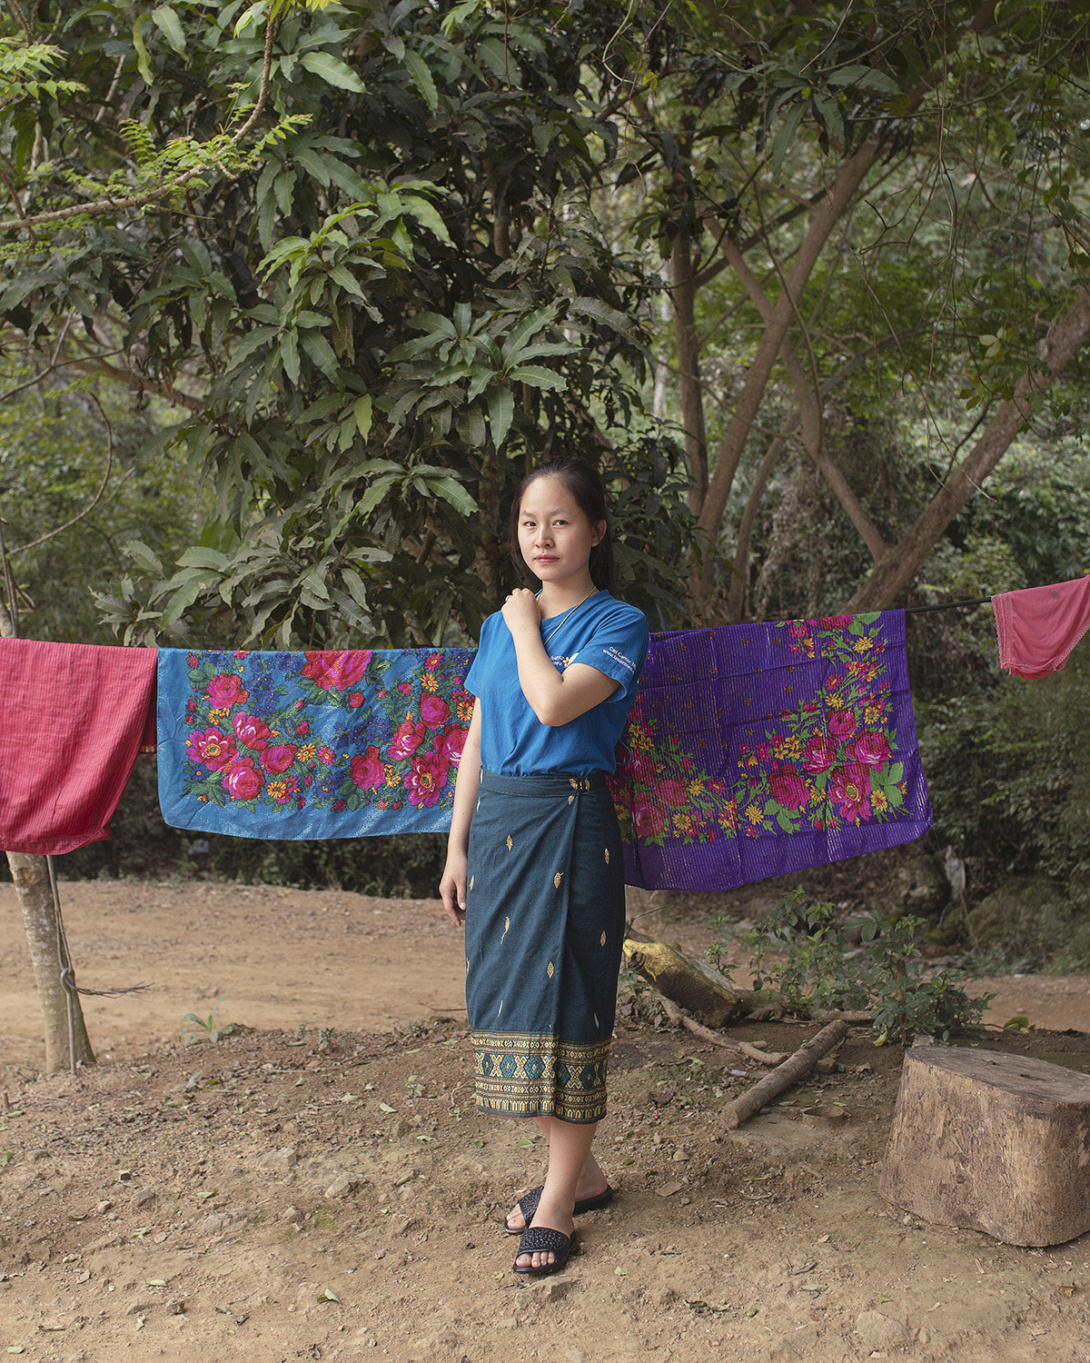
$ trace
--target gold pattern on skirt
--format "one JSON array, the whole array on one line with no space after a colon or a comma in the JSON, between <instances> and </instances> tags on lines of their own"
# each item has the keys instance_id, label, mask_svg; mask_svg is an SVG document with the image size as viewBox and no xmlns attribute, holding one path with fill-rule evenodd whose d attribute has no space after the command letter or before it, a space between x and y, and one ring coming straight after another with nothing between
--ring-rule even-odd
<instances>
[{"instance_id":1,"label":"gold pattern on skirt","mask_svg":"<svg viewBox=\"0 0 1090 1363\"><path fill-rule=\"evenodd\" d=\"M573 803L575 799L575 795L570 795L568 798L568 803L569 805Z\"/></svg>"},{"instance_id":2,"label":"gold pattern on skirt","mask_svg":"<svg viewBox=\"0 0 1090 1363\"><path fill-rule=\"evenodd\" d=\"M577 780L570 778L570 784L572 788L578 790L579 788L579 783Z\"/></svg>"},{"instance_id":3,"label":"gold pattern on skirt","mask_svg":"<svg viewBox=\"0 0 1090 1363\"><path fill-rule=\"evenodd\" d=\"M506 840L506 844L508 851L512 850L513 844L512 838L509 834Z\"/></svg>"},{"instance_id":4,"label":"gold pattern on skirt","mask_svg":"<svg viewBox=\"0 0 1090 1363\"><path fill-rule=\"evenodd\" d=\"M550 961L547 967L547 974L550 979L554 976L554 964Z\"/></svg>"},{"instance_id":5,"label":"gold pattern on skirt","mask_svg":"<svg viewBox=\"0 0 1090 1363\"><path fill-rule=\"evenodd\" d=\"M497 1017L499 1017L502 1012L503 1004L504 1000L501 1000L497 1012Z\"/></svg>"},{"instance_id":6,"label":"gold pattern on skirt","mask_svg":"<svg viewBox=\"0 0 1090 1363\"><path fill-rule=\"evenodd\" d=\"M501 937L501 946L503 941L506 936L510 926L510 918L505 916L505 922L504 931Z\"/></svg>"},{"instance_id":7,"label":"gold pattern on skirt","mask_svg":"<svg viewBox=\"0 0 1090 1363\"><path fill-rule=\"evenodd\" d=\"M607 940L607 936L605 931L603 931L600 940L600 946L605 947Z\"/></svg>"},{"instance_id":8,"label":"gold pattern on skirt","mask_svg":"<svg viewBox=\"0 0 1090 1363\"><path fill-rule=\"evenodd\" d=\"M610 863L610 853L608 847L604 849L604 858L607 865Z\"/></svg>"},{"instance_id":9,"label":"gold pattern on skirt","mask_svg":"<svg viewBox=\"0 0 1090 1363\"><path fill-rule=\"evenodd\" d=\"M475 875L470 877L469 888L471 891L474 887Z\"/></svg>"},{"instance_id":10,"label":"gold pattern on skirt","mask_svg":"<svg viewBox=\"0 0 1090 1363\"><path fill-rule=\"evenodd\" d=\"M571 1122L595 1122L606 1115L606 1068L610 1046L609 1037L592 1043L567 1043L551 1035L474 1032L476 1102L480 1111L509 1116L552 1114Z\"/></svg>"},{"instance_id":11,"label":"gold pattern on skirt","mask_svg":"<svg viewBox=\"0 0 1090 1363\"><path fill-rule=\"evenodd\" d=\"M554 877L553 883L555 888L559 889L561 882L563 873L558 871Z\"/></svg>"}]
</instances>

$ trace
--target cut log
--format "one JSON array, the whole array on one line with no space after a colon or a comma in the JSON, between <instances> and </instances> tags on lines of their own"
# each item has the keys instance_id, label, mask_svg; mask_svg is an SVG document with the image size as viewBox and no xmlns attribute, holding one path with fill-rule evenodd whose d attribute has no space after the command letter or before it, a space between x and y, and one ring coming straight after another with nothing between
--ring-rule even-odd
<instances>
[{"instance_id":1,"label":"cut log","mask_svg":"<svg viewBox=\"0 0 1090 1363\"><path fill-rule=\"evenodd\" d=\"M646 938L630 930L626 934L623 949L627 963L641 977L653 985L664 997L672 1000L703 1025L714 1028L725 1026L742 1011L742 1002L739 994L718 971L667 943Z\"/></svg>"},{"instance_id":2,"label":"cut log","mask_svg":"<svg viewBox=\"0 0 1090 1363\"><path fill-rule=\"evenodd\" d=\"M928 1222L981 1231L1003 1242L1021 1246L1045 1246L1063 1243L1090 1229L1090 1077L1057 1065L1011 1054L935 1046L907 1052L890 1137L879 1182L879 1191L888 1202Z\"/></svg>"},{"instance_id":3,"label":"cut log","mask_svg":"<svg viewBox=\"0 0 1090 1363\"><path fill-rule=\"evenodd\" d=\"M721 1112L721 1117L727 1128L734 1128L747 1120L781 1093L811 1073L819 1060L847 1036L850 1028L846 1022L839 1020L827 1025L782 1064L740 1097L726 1104Z\"/></svg>"}]
</instances>

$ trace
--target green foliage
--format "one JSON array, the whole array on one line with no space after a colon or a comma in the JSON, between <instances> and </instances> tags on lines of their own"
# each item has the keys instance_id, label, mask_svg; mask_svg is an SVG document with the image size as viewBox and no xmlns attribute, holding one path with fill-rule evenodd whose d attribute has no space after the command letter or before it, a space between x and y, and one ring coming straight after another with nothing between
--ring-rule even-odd
<instances>
[{"instance_id":1,"label":"green foliage","mask_svg":"<svg viewBox=\"0 0 1090 1363\"><path fill-rule=\"evenodd\" d=\"M206 480L216 503L187 554L164 555L140 533L131 538L127 570L99 599L104 618L129 641L266 643L282 647L450 642L474 633L509 581L504 561L506 501L528 462L561 450L604 463L619 489L653 493L654 513L627 497L621 566L658 624L678 619L677 561L687 546L685 515L661 532L684 493L665 439L639 421L651 289L643 262L618 250L590 210L588 193L613 158L621 132L584 83L582 56L613 10L465 5L447 14L422 5L302 6L160 6L134 25L126 7L108 0L93 10L64 10L50 36L87 91L80 121L58 100L44 107L50 162L14 166L23 209L38 224L0 267L0 316L31 340L49 343L75 312L100 357L122 350L122 372L173 402L178 419L156 436L155 457L183 464L196 485ZM63 217L71 208L116 200L115 215ZM171 191L171 211L140 211L153 187Z\"/></svg>"},{"instance_id":2,"label":"green foliage","mask_svg":"<svg viewBox=\"0 0 1090 1363\"><path fill-rule=\"evenodd\" d=\"M0 384L17 391L0 406L0 506L6 547L11 556L20 610L20 634L40 639L105 643L114 642L97 611L91 592L108 590L111 579L128 565L121 545L137 532L150 546L147 552L163 556L179 553L202 516L202 499L180 466L164 464L148 453L148 441L156 429L156 410L150 406L137 410L109 387L88 379L64 385L55 376L34 384L34 371L13 363L3 367Z\"/></svg>"},{"instance_id":3,"label":"green foliage","mask_svg":"<svg viewBox=\"0 0 1090 1363\"><path fill-rule=\"evenodd\" d=\"M915 943L915 931L924 921L909 915L895 921L868 916L839 928L833 904L812 901L801 889L787 893L758 929L745 939L753 951L754 989L768 989L787 1010L805 1015L820 1009L872 1010L875 1045L906 1042L917 1032L936 1032L946 1039L952 1029L979 1022L990 996L970 998L959 985L960 974L942 970L929 979L923 978L924 964ZM858 929L862 950L852 952L853 928Z\"/></svg>"},{"instance_id":4,"label":"green foliage","mask_svg":"<svg viewBox=\"0 0 1090 1363\"><path fill-rule=\"evenodd\" d=\"M236 1034L238 1030L236 1024L227 1024L221 1028L215 1024L216 1015L226 996L221 996L216 1002L209 1014L205 1017L195 1013L188 1013L183 1020L190 1025L181 1029L179 1035L186 1046L208 1042L215 1044L223 1037L228 1037Z\"/></svg>"}]
</instances>

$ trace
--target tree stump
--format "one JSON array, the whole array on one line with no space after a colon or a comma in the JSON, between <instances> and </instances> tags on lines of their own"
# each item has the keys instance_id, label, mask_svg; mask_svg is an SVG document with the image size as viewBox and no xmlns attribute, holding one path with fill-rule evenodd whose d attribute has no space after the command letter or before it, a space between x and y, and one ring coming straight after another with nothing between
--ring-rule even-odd
<instances>
[{"instance_id":1,"label":"tree stump","mask_svg":"<svg viewBox=\"0 0 1090 1363\"><path fill-rule=\"evenodd\" d=\"M1060 1245L1090 1229L1090 1077L1057 1065L1010 1054L936 1046L907 1052L889 1141L878 1187L885 1200L931 1223L981 1231L1001 1241L1020 1246Z\"/></svg>"}]
</instances>

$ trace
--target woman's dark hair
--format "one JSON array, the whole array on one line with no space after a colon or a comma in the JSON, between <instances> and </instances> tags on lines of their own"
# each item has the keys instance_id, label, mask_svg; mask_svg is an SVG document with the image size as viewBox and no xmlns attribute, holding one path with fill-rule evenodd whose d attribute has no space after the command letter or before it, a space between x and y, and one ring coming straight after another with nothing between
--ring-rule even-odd
<instances>
[{"instance_id":1,"label":"woman's dark hair","mask_svg":"<svg viewBox=\"0 0 1090 1363\"><path fill-rule=\"evenodd\" d=\"M523 479L515 493L510 512L510 540L512 561L519 576L524 579L527 571L518 547L518 527L522 499L533 482L543 477L555 477L560 480L593 526L606 522L606 530L598 543L591 550L588 568L596 588L615 594L617 576L607 512L605 489L599 474L592 466L575 459L563 459L544 464L534 469Z\"/></svg>"}]
</instances>

